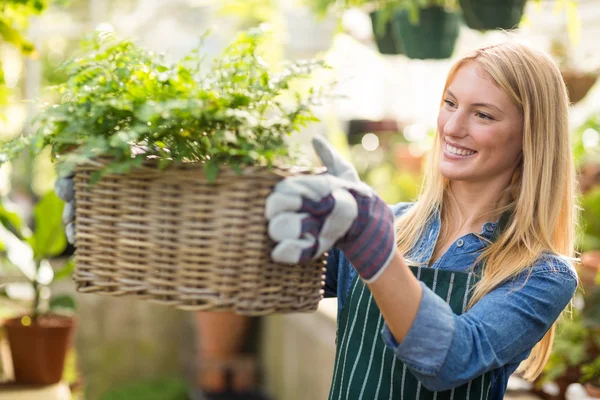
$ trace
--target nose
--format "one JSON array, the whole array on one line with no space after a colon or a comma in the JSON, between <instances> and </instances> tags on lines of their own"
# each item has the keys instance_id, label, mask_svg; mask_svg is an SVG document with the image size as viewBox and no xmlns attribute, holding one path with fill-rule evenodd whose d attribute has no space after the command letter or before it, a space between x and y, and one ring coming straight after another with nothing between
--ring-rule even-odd
<instances>
[{"instance_id":1,"label":"nose","mask_svg":"<svg viewBox=\"0 0 600 400\"><path fill-rule=\"evenodd\" d=\"M467 128L466 117L461 111L457 110L457 111L450 113L448 117L443 126L443 133L448 136L455 137L463 137L467 135Z\"/></svg>"}]
</instances>

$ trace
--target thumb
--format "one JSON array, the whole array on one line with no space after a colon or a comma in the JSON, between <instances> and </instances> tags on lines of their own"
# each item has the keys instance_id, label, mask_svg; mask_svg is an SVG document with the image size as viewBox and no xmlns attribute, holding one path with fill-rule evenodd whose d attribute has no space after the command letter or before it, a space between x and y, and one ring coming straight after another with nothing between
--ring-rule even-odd
<instances>
[{"instance_id":1,"label":"thumb","mask_svg":"<svg viewBox=\"0 0 600 400\"><path fill-rule=\"evenodd\" d=\"M312 140L313 147L319 158L328 171L327 172L333 176L353 182L360 182L360 179L356 170L351 163L344 159L332 146L326 139L320 136L315 136Z\"/></svg>"}]
</instances>

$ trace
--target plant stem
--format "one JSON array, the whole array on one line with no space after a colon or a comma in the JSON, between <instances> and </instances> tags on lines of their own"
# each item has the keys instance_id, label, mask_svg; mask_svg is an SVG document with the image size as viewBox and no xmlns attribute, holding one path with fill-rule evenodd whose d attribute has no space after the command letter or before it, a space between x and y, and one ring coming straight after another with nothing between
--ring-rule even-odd
<instances>
[{"instance_id":1,"label":"plant stem","mask_svg":"<svg viewBox=\"0 0 600 400\"><path fill-rule=\"evenodd\" d=\"M40 291L40 286L38 280L38 276L41 264L41 260L35 260L35 275L33 280L34 296L33 308L32 317L32 323L35 325L39 316Z\"/></svg>"}]
</instances>

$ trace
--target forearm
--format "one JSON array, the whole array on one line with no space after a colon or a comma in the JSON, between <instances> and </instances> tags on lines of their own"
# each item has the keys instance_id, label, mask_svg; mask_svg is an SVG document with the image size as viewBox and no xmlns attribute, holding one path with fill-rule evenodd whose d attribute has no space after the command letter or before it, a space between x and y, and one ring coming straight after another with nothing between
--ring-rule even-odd
<instances>
[{"instance_id":1,"label":"forearm","mask_svg":"<svg viewBox=\"0 0 600 400\"><path fill-rule=\"evenodd\" d=\"M417 279L411 271L401 254L397 250L390 263L380 277L375 282L368 284L374 298L387 325L397 342L401 343L410 329L417 314L421 300L422 294L422 288Z\"/></svg>"}]
</instances>

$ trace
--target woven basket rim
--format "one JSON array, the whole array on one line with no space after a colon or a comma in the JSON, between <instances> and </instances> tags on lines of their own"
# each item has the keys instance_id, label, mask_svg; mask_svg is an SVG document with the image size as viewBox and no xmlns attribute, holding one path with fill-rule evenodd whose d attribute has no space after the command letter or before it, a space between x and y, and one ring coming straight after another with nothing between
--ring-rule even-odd
<instances>
[{"instance_id":1,"label":"woven basket rim","mask_svg":"<svg viewBox=\"0 0 600 400\"><path fill-rule=\"evenodd\" d=\"M271 172L277 175L284 176L300 174L320 174L327 171L326 167L320 166L275 165L271 166L263 165L251 165L241 167L242 176L252 175L258 172ZM165 171L187 168L203 168L204 163L199 161L181 161L177 162L173 162L160 170ZM94 160L87 160L78 165L74 171L90 168L100 168L108 164L112 160L107 157L100 157ZM127 175L129 172L141 169L159 169L158 164L160 160L156 159L148 159L143 162L142 167L136 167L124 173L110 173L116 175ZM230 172L237 175L237 172L228 164L219 165L219 173Z\"/></svg>"}]
</instances>

